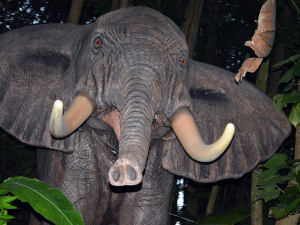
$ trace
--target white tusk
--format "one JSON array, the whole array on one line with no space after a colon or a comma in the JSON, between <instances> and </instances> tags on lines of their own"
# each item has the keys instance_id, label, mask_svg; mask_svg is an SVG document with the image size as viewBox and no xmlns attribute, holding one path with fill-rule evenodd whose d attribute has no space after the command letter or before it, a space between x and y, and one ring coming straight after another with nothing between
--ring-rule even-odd
<instances>
[{"instance_id":1,"label":"white tusk","mask_svg":"<svg viewBox=\"0 0 300 225\"><path fill-rule=\"evenodd\" d=\"M202 162L210 162L218 158L227 148L231 142L234 135L235 129L234 125L232 123L228 123L221 137L214 143L210 145L206 145L203 140L197 128L194 120L188 108L182 108L175 113L171 120L171 125L177 137L181 143L183 147L190 157L197 161Z\"/></svg>"},{"instance_id":2,"label":"white tusk","mask_svg":"<svg viewBox=\"0 0 300 225\"><path fill-rule=\"evenodd\" d=\"M88 93L84 91L80 91L76 96L74 101L64 116L63 113L63 104L60 100L56 100L53 107L49 123L50 132L53 136L58 138L62 138L70 134L76 130L83 122L89 118L92 113L96 108L96 102L90 97Z\"/></svg>"}]
</instances>

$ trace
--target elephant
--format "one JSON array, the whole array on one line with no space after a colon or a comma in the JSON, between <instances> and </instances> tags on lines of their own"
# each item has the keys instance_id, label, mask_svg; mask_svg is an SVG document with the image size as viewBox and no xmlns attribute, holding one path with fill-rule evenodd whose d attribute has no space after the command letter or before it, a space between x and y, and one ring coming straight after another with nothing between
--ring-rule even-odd
<instances>
[{"instance_id":1,"label":"elephant","mask_svg":"<svg viewBox=\"0 0 300 225\"><path fill-rule=\"evenodd\" d=\"M276 111L271 99L253 85L245 80L238 84L233 73L214 66L198 62L188 58L188 49L185 37L181 31L170 19L153 9L145 7L130 7L120 9L101 16L94 23L86 25L60 24L32 25L4 33L0 37L0 126L7 132L28 145L37 146L38 178L53 187L59 188L82 214L86 224L167 224L167 213L174 175L182 176L198 182L213 182L224 179L237 178L252 170L256 165L272 156L292 130L285 113Z\"/></svg>"}]
</instances>

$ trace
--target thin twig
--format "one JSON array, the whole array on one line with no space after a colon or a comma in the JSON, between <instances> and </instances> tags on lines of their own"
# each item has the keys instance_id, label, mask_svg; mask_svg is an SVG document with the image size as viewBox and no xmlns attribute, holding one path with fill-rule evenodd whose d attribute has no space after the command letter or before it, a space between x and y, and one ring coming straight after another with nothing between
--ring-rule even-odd
<instances>
[{"instance_id":1,"label":"thin twig","mask_svg":"<svg viewBox=\"0 0 300 225\"><path fill-rule=\"evenodd\" d=\"M168 213L169 215L177 217L185 220L191 222L196 223L196 222L183 217L170 213Z\"/></svg>"}]
</instances>

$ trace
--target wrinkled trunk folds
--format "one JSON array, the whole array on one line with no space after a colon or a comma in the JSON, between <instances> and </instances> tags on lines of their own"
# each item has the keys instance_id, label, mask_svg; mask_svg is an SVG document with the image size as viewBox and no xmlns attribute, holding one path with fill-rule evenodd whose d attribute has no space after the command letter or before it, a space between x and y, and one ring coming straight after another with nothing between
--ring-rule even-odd
<instances>
[{"instance_id":1,"label":"wrinkled trunk folds","mask_svg":"<svg viewBox=\"0 0 300 225\"><path fill-rule=\"evenodd\" d=\"M118 159L110 169L109 174L109 180L112 185L118 186L139 184L142 180L142 173L145 167L150 143L151 131L151 126L154 116L154 111L151 102L151 94L149 87L145 81L145 76L138 75L133 78L129 78L124 86L124 92L121 94L124 96L122 104L120 107L120 125L121 129L120 134L119 151L119 155ZM133 75L129 76L133 77Z\"/></svg>"}]
</instances>

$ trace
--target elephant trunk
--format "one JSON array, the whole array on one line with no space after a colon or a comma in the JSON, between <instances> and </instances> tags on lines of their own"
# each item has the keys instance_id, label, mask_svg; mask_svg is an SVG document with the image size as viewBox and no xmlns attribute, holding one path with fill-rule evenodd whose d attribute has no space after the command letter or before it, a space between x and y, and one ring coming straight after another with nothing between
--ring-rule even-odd
<instances>
[{"instance_id":1,"label":"elephant trunk","mask_svg":"<svg viewBox=\"0 0 300 225\"><path fill-rule=\"evenodd\" d=\"M151 101L150 83L144 78L147 76L139 75L135 76L131 70L131 74L127 78L127 83L126 81L122 93L122 102L119 107L120 113L120 131L119 154L118 159L111 167L108 175L110 183L115 186L132 185L139 184L142 180L142 173L145 167L146 162L151 138L151 127L154 116L154 110Z\"/></svg>"}]
</instances>

